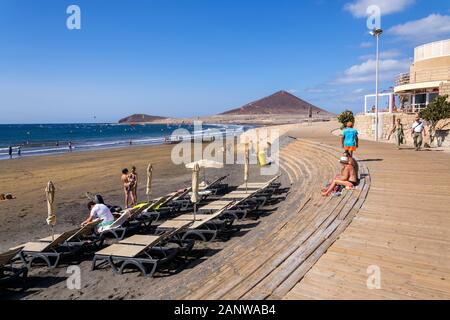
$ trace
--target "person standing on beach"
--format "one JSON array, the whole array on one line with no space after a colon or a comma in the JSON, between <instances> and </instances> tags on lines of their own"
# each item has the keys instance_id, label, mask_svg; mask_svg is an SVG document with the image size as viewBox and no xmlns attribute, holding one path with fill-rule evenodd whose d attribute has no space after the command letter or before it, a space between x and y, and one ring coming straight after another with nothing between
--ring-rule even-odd
<instances>
[{"instance_id":1,"label":"person standing on beach","mask_svg":"<svg viewBox=\"0 0 450 320\"><path fill-rule=\"evenodd\" d=\"M12 159L13 155L13 150L11 144L8 149L8 151L10 159Z\"/></svg>"},{"instance_id":2,"label":"person standing on beach","mask_svg":"<svg viewBox=\"0 0 450 320\"><path fill-rule=\"evenodd\" d=\"M358 132L357 130L353 128L353 124L352 122L348 122L345 129L343 130L341 138L341 143L344 150L349 152L350 156L354 157L353 156L353 152L354 152L358 149L359 145Z\"/></svg>"},{"instance_id":3,"label":"person standing on beach","mask_svg":"<svg viewBox=\"0 0 450 320\"><path fill-rule=\"evenodd\" d=\"M131 172L129 176L130 185L132 196L133 200L132 198L133 205L137 205L138 200L137 196L138 184L138 176L137 171L135 166L133 166Z\"/></svg>"},{"instance_id":4,"label":"person standing on beach","mask_svg":"<svg viewBox=\"0 0 450 320\"><path fill-rule=\"evenodd\" d=\"M18 146L17 149L17 153L18 157L21 157L21 146Z\"/></svg>"},{"instance_id":5,"label":"person standing on beach","mask_svg":"<svg viewBox=\"0 0 450 320\"><path fill-rule=\"evenodd\" d=\"M131 185L129 175L129 170L126 168L122 170L122 174L121 179L123 185L125 198L125 208L126 210L129 206L130 202L130 199L132 203L132 198Z\"/></svg>"},{"instance_id":6,"label":"person standing on beach","mask_svg":"<svg viewBox=\"0 0 450 320\"><path fill-rule=\"evenodd\" d=\"M424 135L426 138L426 132L424 123L419 116L417 116L412 126L412 134L414 142L415 151L420 151L422 147Z\"/></svg>"},{"instance_id":7,"label":"person standing on beach","mask_svg":"<svg viewBox=\"0 0 450 320\"><path fill-rule=\"evenodd\" d=\"M404 132L403 124L401 123L401 119L397 119L397 121L392 130L389 136L388 140L390 140L391 135L395 133L395 136L398 149L400 150L401 145L404 144L405 137Z\"/></svg>"},{"instance_id":8,"label":"person standing on beach","mask_svg":"<svg viewBox=\"0 0 450 320\"><path fill-rule=\"evenodd\" d=\"M72 144L71 140L68 144L69 150L69 152L72 152L73 147Z\"/></svg>"}]
</instances>

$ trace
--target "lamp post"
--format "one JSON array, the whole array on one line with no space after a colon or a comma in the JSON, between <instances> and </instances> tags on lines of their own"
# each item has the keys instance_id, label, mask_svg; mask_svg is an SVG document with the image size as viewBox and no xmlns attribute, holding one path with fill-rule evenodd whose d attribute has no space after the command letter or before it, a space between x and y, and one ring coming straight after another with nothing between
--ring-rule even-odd
<instances>
[{"instance_id":1,"label":"lamp post","mask_svg":"<svg viewBox=\"0 0 450 320\"><path fill-rule=\"evenodd\" d=\"M375 139L378 143L379 139L379 39L383 31L382 29L378 28L379 29L374 29L369 33L376 38L376 97L375 102L376 122L375 134L376 138Z\"/></svg>"}]
</instances>

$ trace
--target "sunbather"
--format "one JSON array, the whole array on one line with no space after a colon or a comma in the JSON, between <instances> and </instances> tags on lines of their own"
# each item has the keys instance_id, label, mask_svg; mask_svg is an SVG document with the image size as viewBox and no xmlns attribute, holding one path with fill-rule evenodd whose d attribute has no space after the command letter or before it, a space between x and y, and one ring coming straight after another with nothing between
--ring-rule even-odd
<instances>
[{"instance_id":1,"label":"sunbather","mask_svg":"<svg viewBox=\"0 0 450 320\"><path fill-rule=\"evenodd\" d=\"M345 151L344 153L344 157L347 157L349 159L349 163L353 166L356 172L356 176L358 179L359 181L359 165L358 163L350 153L349 151Z\"/></svg>"},{"instance_id":2,"label":"sunbather","mask_svg":"<svg viewBox=\"0 0 450 320\"><path fill-rule=\"evenodd\" d=\"M137 205L137 198L138 180L138 176L135 165L133 166L131 171L129 175L130 187L132 196L133 206Z\"/></svg>"},{"instance_id":3,"label":"sunbather","mask_svg":"<svg viewBox=\"0 0 450 320\"><path fill-rule=\"evenodd\" d=\"M339 160L342 166L342 171L340 176L339 174L327 189L322 191L322 196L329 196L334 190L338 186L342 186L350 190L354 189L358 185L358 181L355 168L349 163L349 159L347 157L343 157Z\"/></svg>"},{"instance_id":4,"label":"sunbather","mask_svg":"<svg viewBox=\"0 0 450 320\"><path fill-rule=\"evenodd\" d=\"M134 200L134 199L132 191L132 181L130 181L129 170L126 168L122 170L122 174L121 179L123 185L125 197L125 209L131 207L129 206L133 206Z\"/></svg>"},{"instance_id":5,"label":"sunbather","mask_svg":"<svg viewBox=\"0 0 450 320\"><path fill-rule=\"evenodd\" d=\"M100 220L103 220L97 227L97 232L101 233L102 232L110 227L114 223L115 219L110 210L106 205L102 204L96 204L93 202L89 202L87 206L90 211L89 217L82 223L82 227L90 223Z\"/></svg>"}]
</instances>

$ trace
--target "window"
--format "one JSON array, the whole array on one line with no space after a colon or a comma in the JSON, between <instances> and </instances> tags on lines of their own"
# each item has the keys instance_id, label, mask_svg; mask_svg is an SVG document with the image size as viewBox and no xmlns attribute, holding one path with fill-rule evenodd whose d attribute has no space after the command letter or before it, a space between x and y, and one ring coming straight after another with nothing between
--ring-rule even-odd
<instances>
[{"instance_id":1,"label":"window","mask_svg":"<svg viewBox=\"0 0 450 320\"><path fill-rule=\"evenodd\" d=\"M433 101L438 95L438 93L429 93L429 100L428 98L429 103L433 102Z\"/></svg>"},{"instance_id":2,"label":"window","mask_svg":"<svg viewBox=\"0 0 450 320\"><path fill-rule=\"evenodd\" d=\"M415 97L415 104L426 104L426 94L416 94Z\"/></svg>"}]
</instances>

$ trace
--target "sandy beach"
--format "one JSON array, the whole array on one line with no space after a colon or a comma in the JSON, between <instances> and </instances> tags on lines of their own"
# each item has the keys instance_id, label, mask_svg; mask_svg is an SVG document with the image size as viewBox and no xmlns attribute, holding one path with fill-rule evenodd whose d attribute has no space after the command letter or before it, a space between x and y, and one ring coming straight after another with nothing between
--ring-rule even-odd
<instances>
[{"instance_id":1,"label":"sandy beach","mask_svg":"<svg viewBox=\"0 0 450 320\"><path fill-rule=\"evenodd\" d=\"M86 192L103 195L107 203L123 206L123 196L120 181L121 168L136 166L141 180L139 187L139 199L145 201L145 171L149 162L154 165L152 197L155 198L191 185L191 172L180 165L174 165L171 160L172 145L159 146L133 147L123 149L68 153L63 155L34 157L1 161L0 170L1 180L0 191L13 194L17 199L0 202L0 248L2 252L14 246L51 235L50 229L46 224L47 209L44 191L46 183L51 180L55 183L56 189L57 224L54 232L63 232L75 228L88 216ZM29 290L21 293L10 291L0 291L0 298L8 299L134 299L144 295L148 298L159 299L158 295L151 295L151 288L162 290L169 285L168 279L183 277L183 271L194 266L226 245L226 241L207 244L197 243L191 258L181 264L174 275L159 275L153 279L145 279L133 273L121 276L114 276L110 269L90 272L92 257L88 257L81 263L83 290L68 290L66 286L66 266L52 270L45 268L33 268L29 274ZM228 183L238 185L242 183L243 167L239 165L231 165L221 169L208 169L207 178L213 180L217 177L229 174ZM254 225L247 222L237 228L234 238L244 229ZM253 170L251 174L254 182L262 178L257 176L259 171Z\"/></svg>"}]
</instances>

